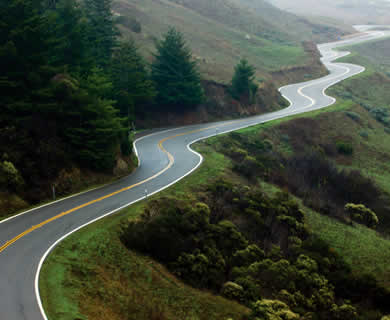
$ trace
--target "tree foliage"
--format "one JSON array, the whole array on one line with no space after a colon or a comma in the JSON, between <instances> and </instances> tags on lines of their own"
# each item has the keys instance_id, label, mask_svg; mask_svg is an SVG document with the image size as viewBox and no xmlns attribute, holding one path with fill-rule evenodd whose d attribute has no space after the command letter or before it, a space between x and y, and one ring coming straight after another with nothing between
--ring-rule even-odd
<instances>
[{"instance_id":1,"label":"tree foliage","mask_svg":"<svg viewBox=\"0 0 390 320\"><path fill-rule=\"evenodd\" d=\"M257 91L258 87L254 80L256 72L255 68L251 65L249 63L246 59L241 59L239 63L235 67L235 71L232 80L230 88L230 92L233 98L239 100L243 98L249 99L252 101Z\"/></svg>"},{"instance_id":2,"label":"tree foliage","mask_svg":"<svg viewBox=\"0 0 390 320\"><path fill-rule=\"evenodd\" d=\"M375 229L379 222L379 220L377 216L373 211L362 204L357 204L349 203L345 205L345 211L349 214L351 219L359 223L361 223L367 226L368 227L373 228Z\"/></svg>"},{"instance_id":3,"label":"tree foliage","mask_svg":"<svg viewBox=\"0 0 390 320\"><path fill-rule=\"evenodd\" d=\"M128 128L129 122L133 120L134 108L150 100L154 94L152 84L143 61L132 43L123 44L117 49L118 37L110 0L10 0L1 2L0 7L1 20L0 25L0 155L1 162L0 189L15 192L30 202L40 201L48 194L49 185L59 177L63 169L80 167L112 172L119 154L129 155L131 151ZM20 187L24 182L31 187L25 193ZM130 121L124 121L129 115L127 107L131 109Z\"/></svg>"},{"instance_id":4,"label":"tree foliage","mask_svg":"<svg viewBox=\"0 0 390 320\"><path fill-rule=\"evenodd\" d=\"M170 28L164 36L162 40L156 42L156 46L157 52L154 57L154 61L152 65L152 78L155 83L157 92L158 104L160 104L178 109L187 109L195 106L199 104L203 101L203 90L201 86L199 73L196 62L192 59L192 54L185 41L183 34L174 28Z\"/></svg>"},{"instance_id":5,"label":"tree foliage","mask_svg":"<svg viewBox=\"0 0 390 320\"><path fill-rule=\"evenodd\" d=\"M337 319L358 319L359 307L362 303L370 301L386 311L389 294L384 291L370 278L365 279L352 276L350 267L324 242L310 235L304 225L305 214L293 200L285 193L278 194L271 198L260 191L218 180L201 191L203 203L194 203L189 199L185 201L172 198L163 198L151 202L139 219L131 221L123 231L121 238L127 247L149 255L166 264L172 272L194 287L208 289L244 304L253 309L249 319L316 319L320 320Z\"/></svg>"},{"instance_id":6,"label":"tree foliage","mask_svg":"<svg viewBox=\"0 0 390 320\"><path fill-rule=\"evenodd\" d=\"M104 68L109 66L113 52L117 45L117 40L118 32L112 10L112 0L84 0L83 2L85 15L88 23L88 27L86 31L87 39L91 57L96 65Z\"/></svg>"},{"instance_id":7,"label":"tree foliage","mask_svg":"<svg viewBox=\"0 0 390 320\"><path fill-rule=\"evenodd\" d=\"M110 69L111 77L113 85L113 95L117 101L116 107L120 110L122 116L127 116L130 124L134 120L134 112L135 106L141 107L142 105L151 101L155 95L154 87L146 68L146 64L138 52L136 44L132 41L122 43L114 53Z\"/></svg>"}]
</instances>

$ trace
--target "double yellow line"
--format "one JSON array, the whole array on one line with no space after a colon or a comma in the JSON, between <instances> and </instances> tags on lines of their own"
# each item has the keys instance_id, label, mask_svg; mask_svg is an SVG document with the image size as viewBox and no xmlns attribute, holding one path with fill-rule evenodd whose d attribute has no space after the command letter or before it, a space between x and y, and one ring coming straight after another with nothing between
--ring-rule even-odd
<instances>
[{"instance_id":1,"label":"double yellow line","mask_svg":"<svg viewBox=\"0 0 390 320\"><path fill-rule=\"evenodd\" d=\"M121 193L129 190L156 178L165 172L173 166L174 162L174 157L163 147L163 143L169 140L182 136L194 133L200 132L217 127L226 126L234 122L233 121L220 125L216 125L209 127L201 129L190 131L165 138L159 141L158 146L163 152L167 154L169 161L168 165L163 169L154 175L148 178L130 186L120 189L114 192L99 198L95 199L76 207L52 217L26 230L4 244L0 248L0 253L17 241L25 236L38 229L62 217L70 214L76 211Z\"/></svg>"}]
</instances>

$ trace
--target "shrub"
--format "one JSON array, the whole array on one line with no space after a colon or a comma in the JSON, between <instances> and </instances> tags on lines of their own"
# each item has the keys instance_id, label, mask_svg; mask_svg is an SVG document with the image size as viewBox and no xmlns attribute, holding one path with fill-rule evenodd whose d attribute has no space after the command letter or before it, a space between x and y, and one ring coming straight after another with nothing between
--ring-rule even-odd
<instances>
[{"instance_id":1,"label":"shrub","mask_svg":"<svg viewBox=\"0 0 390 320\"><path fill-rule=\"evenodd\" d=\"M247 151L240 148L237 148L233 147L229 152L230 157L235 161L240 162L244 160L248 155L248 153Z\"/></svg>"},{"instance_id":2,"label":"shrub","mask_svg":"<svg viewBox=\"0 0 390 320\"><path fill-rule=\"evenodd\" d=\"M252 178L253 179L257 177L259 172L263 167L254 157L250 156L246 156L240 163L237 163L234 167L234 169L243 175L248 178Z\"/></svg>"},{"instance_id":3,"label":"shrub","mask_svg":"<svg viewBox=\"0 0 390 320\"><path fill-rule=\"evenodd\" d=\"M222 295L229 299L240 301L242 300L244 295L244 291L243 287L236 283L232 282L229 281L224 284L221 291Z\"/></svg>"},{"instance_id":4,"label":"shrub","mask_svg":"<svg viewBox=\"0 0 390 320\"><path fill-rule=\"evenodd\" d=\"M348 304L344 304L340 306L335 305L334 303L331 309L332 318L334 319L341 320L349 319L347 320L355 320L357 319L357 315L356 308Z\"/></svg>"},{"instance_id":5,"label":"shrub","mask_svg":"<svg viewBox=\"0 0 390 320\"><path fill-rule=\"evenodd\" d=\"M288 306L284 303L278 300L270 300L265 299L258 301L252 305L252 311L250 315L249 319L254 320L258 320L262 319L267 320L291 320L300 319L299 315L291 311Z\"/></svg>"},{"instance_id":6,"label":"shrub","mask_svg":"<svg viewBox=\"0 0 390 320\"><path fill-rule=\"evenodd\" d=\"M362 204L357 204L349 203L345 205L345 211L349 214L351 219L359 223L361 223L371 228L376 228L379 222L379 220L377 216L373 211Z\"/></svg>"},{"instance_id":7,"label":"shrub","mask_svg":"<svg viewBox=\"0 0 390 320\"><path fill-rule=\"evenodd\" d=\"M388 120L389 115L389 111L385 108L374 108L370 110L370 112L375 119L379 122L383 123L384 125L388 125L389 123L389 118Z\"/></svg>"},{"instance_id":8,"label":"shrub","mask_svg":"<svg viewBox=\"0 0 390 320\"><path fill-rule=\"evenodd\" d=\"M341 141L340 141L336 143L337 149L340 154L348 155L348 156L353 154L353 146L349 143Z\"/></svg>"},{"instance_id":9,"label":"shrub","mask_svg":"<svg viewBox=\"0 0 390 320\"><path fill-rule=\"evenodd\" d=\"M22 177L12 162L6 161L2 161L4 162L0 162L0 188L2 188L6 190L13 189L11 190L16 190L23 186L24 182Z\"/></svg>"},{"instance_id":10,"label":"shrub","mask_svg":"<svg viewBox=\"0 0 390 320\"><path fill-rule=\"evenodd\" d=\"M361 122L361 118L360 115L354 112L350 111L346 111L345 114L350 118L355 121L359 123Z\"/></svg>"},{"instance_id":11,"label":"shrub","mask_svg":"<svg viewBox=\"0 0 390 320\"><path fill-rule=\"evenodd\" d=\"M248 266L253 263L260 260L264 259L265 255L264 251L254 244L251 245L249 245L246 249L236 251L233 256L232 260L232 264L239 267L244 266Z\"/></svg>"},{"instance_id":12,"label":"shrub","mask_svg":"<svg viewBox=\"0 0 390 320\"><path fill-rule=\"evenodd\" d=\"M368 139L369 135L367 131L363 130L359 132L359 135L363 138Z\"/></svg>"}]
</instances>

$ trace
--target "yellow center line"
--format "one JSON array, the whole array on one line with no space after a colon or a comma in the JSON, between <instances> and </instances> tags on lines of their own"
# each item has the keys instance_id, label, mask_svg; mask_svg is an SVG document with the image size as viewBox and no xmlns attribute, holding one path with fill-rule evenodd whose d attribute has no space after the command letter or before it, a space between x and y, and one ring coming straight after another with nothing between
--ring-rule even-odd
<instances>
[{"instance_id":1,"label":"yellow center line","mask_svg":"<svg viewBox=\"0 0 390 320\"><path fill-rule=\"evenodd\" d=\"M38 224L31 227L7 242L0 247L0 253L2 252L11 245L23 237L36 230L62 217L93 204L104 200L113 196L129 190L156 178L165 172L173 166L174 162L174 157L163 147L163 143L169 140L182 136L194 133L205 131L213 128L226 126L235 122L240 122L245 120L238 121L231 121L224 124L216 125L209 127L190 131L165 138L159 141L158 146L163 152L167 154L169 161L168 165L163 169L154 175L146 179L127 187L123 188L101 197L93 200L61 213L50 218Z\"/></svg>"}]
</instances>

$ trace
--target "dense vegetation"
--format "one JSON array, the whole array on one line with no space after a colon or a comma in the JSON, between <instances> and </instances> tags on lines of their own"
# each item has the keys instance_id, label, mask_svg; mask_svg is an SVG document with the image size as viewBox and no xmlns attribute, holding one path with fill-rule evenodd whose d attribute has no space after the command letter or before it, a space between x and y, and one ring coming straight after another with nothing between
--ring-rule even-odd
<instances>
[{"instance_id":1,"label":"dense vegetation","mask_svg":"<svg viewBox=\"0 0 390 320\"><path fill-rule=\"evenodd\" d=\"M131 169L130 157L132 149L129 133L134 126L135 110L151 105L155 96L165 107L182 105L189 107L198 105L203 98L200 76L190 50L185 46L183 35L174 29L170 30L162 41L157 43L157 53L150 77L147 65L133 41L119 41L119 34L109 0L87 0L80 2L73 0L48 1L14 0L1 5L2 27L0 42L1 77L0 86L0 128L0 193L2 215L6 214L47 198L51 191L51 185L55 186L57 196L87 186L82 182L86 175L79 168L111 174L119 162L125 160Z\"/></svg>"},{"instance_id":2,"label":"dense vegetation","mask_svg":"<svg viewBox=\"0 0 390 320\"><path fill-rule=\"evenodd\" d=\"M375 116L363 103L370 103L370 108L383 105L389 90L386 76L369 69L367 73L340 85L333 90L354 97L354 102L344 101L324 111L314 112L303 118L285 119L211 139L196 148L206 156L202 168L175 186L119 214L90 227L67 239L49 259L43 282L50 312L56 320L64 315L75 318L85 315L95 319L238 319L350 319L372 320L387 319L389 294L389 242L385 236L389 229L388 200L389 175L387 170L390 141L386 123ZM176 277L155 261L153 257L163 262ZM197 288L208 290L196 290L180 282L177 277ZM230 300L236 301L251 308L251 312ZM230 301L212 295L209 291L227 297ZM49 294L54 283L58 294ZM74 303L75 296L84 303ZM142 256L134 248L150 256Z\"/></svg>"},{"instance_id":3,"label":"dense vegetation","mask_svg":"<svg viewBox=\"0 0 390 320\"><path fill-rule=\"evenodd\" d=\"M288 141L294 149L294 155L282 153L280 149L273 148L273 143L270 139L260 142L256 136L244 135L234 133L222 138L217 149L232 158L235 164L234 170L250 179L256 179L260 177L266 181L276 184L283 188L287 188L291 192L302 199L306 205L321 213L345 220L350 222L351 214L344 208L347 203L364 204L382 217L387 216L390 199L370 178L366 177L358 170L339 169L331 159L338 155L346 156L345 151L345 146L336 141L332 143L321 145L315 145L312 137L317 121L306 118L301 118L281 126L281 130L287 133L289 137L296 137L297 141ZM377 225L369 219L365 224L372 226ZM302 138L307 143L302 150Z\"/></svg>"},{"instance_id":4,"label":"dense vegetation","mask_svg":"<svg viewBox=\"0 0 390 320\"><path fill-rule=\"evenodd\" d=\"M219 180L200 192L203 203L162 198L149 204L139 219L132 221L124 231L122 239L128 248L137 250L153 257L167 265L171 271L193 286L199 288L207 288L253 308L251 319L284 319L288 313L290 319L365 319L366 303L383 312L389 311L386 301L390 298L390 293L376 284L375 278L367 275L352 276L350 267L325 243L309 232L305 224L305 214L287 193L280 193L273 197L267 196L258 188L232 184L224 180Z\"/></svg>"},{"instance_id":5,"label":"dense vegetation","mask_svg":"<svg viewBox=\"0 0 390 320\"><path fill-rule=\"evenodd\" d=\"M111 58L117 47L117 31L113 21L110 1L92 0L80 3L72 0L53 2L26 0L13 0L1 4L2 30L0 42L1 78L0 89L1 93L0 142L1 147L0 156L5 165L2 171L8 173L7 183L0 186L1 190L11 194L15 192L30 203L43 199L49 190L47 185L55 182L61 170L72 170L73 166L79 166L99 171L110 171L114 168L117 155L117 146L128 139L126 127L115 106L115 90L110 76ZM24 205L21 199L12 209L12 204L4 209L12 210ZM65 192L59 185L58 194Z\"/></svg>"}]
</instances>

